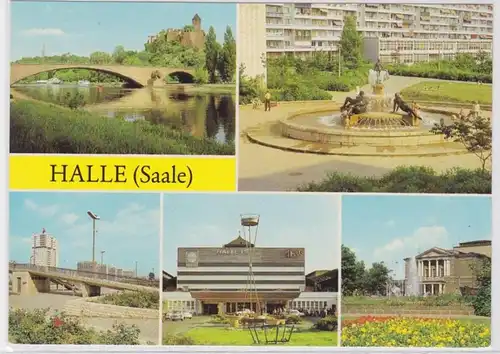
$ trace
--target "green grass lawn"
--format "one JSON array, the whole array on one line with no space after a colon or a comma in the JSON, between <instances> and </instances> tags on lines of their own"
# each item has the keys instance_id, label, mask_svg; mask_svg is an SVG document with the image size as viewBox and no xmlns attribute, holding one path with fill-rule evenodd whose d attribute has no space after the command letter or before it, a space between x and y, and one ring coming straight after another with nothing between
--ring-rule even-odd
<instances>
[{"instance_id":1,"label":"green grass lawn","mask_svg":"<svg viewBox=\"0 0 500 354\"><path fill-rule=\"evenodd\" d=\"M190 338L198 345L230 345L239 346L254 345L249 330L243 329L207 327L206 327L204 328L194 328L183 334ZM336 331L332 332L307 330L308 331L294 332L289 343L283 344L289 346L337 346L337 342L338 336ZM259 331L259 338L263 339L264 335L263 331ZM268 332L268 338L272 338L271 332Z\"/></svg>"},{"instance_id":2,"label":"green grass lawn","mask_svg":"<svg viewBox=\"0 0 500 354\"><path fill-rule=\"evenodd\" d=\"M416 100L443 101L447 102L472 103L477 101L481 104L492 104L492 85L485 84L481 85L470 83L442 82L428 81L424 81L406 88L401 93L407 101Z\"/></svg>"}]
</instances>

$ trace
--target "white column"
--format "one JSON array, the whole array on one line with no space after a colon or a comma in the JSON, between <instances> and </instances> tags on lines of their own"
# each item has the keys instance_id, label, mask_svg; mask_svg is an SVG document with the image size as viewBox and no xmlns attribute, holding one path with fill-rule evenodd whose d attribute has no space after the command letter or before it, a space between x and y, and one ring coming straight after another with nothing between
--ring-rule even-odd
<instances>
[{"instance_id":1,"label":"white column","mask_svg":"<svg viewBox=\"0 0 500 354\"><path fill-rule=\"evenodd\" d=\"M451 262L448 258L447 263L447 275L450 276L451 274Z\"/></svg>"}]
</instances>

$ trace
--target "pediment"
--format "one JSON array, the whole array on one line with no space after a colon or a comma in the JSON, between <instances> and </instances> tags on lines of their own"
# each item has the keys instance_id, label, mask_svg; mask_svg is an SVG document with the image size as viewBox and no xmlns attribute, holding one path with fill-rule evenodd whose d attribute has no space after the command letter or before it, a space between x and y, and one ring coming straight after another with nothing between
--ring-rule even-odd
<instances>
[{"instance_id":1,"label":"pediment","mask_svg":"<svg viewBox=\"0 0 500 354\"><path fill-rule=\"evenodd\" d=\"M447 250L439 248L432 248L426 251L425 251L417 256L415 257L418 258L436 257L443 256L449 256L450 254L451 253Z\"/></svg>"}]
</instances>

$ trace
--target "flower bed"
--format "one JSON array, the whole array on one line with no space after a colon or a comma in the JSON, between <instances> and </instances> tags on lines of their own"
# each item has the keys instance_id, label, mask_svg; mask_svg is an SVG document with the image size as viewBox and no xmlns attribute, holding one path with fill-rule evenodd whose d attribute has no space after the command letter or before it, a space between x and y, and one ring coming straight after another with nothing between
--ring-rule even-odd
<instances>
[{"instance_id":1,"label":"flower bed","mask_svg":"<svg viewBox=\"0 0 500 354\"><path fill-rule=\"evenodd\" d=\"M490 345L490 330L488 325L458 320L448 319L401 317L382 317L366 316L353 320L345 320L342 324L342 346L357 347L439 347L486 347Z\"/></svg>"}]
</instances>

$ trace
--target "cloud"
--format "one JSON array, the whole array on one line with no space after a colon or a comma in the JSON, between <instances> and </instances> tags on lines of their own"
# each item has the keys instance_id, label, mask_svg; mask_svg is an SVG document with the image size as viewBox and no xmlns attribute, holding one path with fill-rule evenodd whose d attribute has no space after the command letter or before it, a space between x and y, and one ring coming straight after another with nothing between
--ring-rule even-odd
<instances>
[{"instance_id":1,"label":"cloud","mask_svg":"<svg viewBox=\"0 0 500 354\"><path fill-rule=\"evenodd\" d=\"M25 198L24 203L25 208L31 211L39 212L38 213L39 215L43 217L51 217L55 216L60 209L61 208L57 205L39 205L30 199L26 199Z\"/></svg>"},{"instance_id":2,"label":"cloud","mask_svg":"<svg viewBox=\"0 0 500 354\"><path fill-rule=\"evenodd\" d=\"M61 220L65 223L71 225L75 223L79 218L79 217L77 214L73 213L66 213L61 216Z\"/></svg>"},{"instance_id":3,"label":"cloud","mask_svg":"<svg viewBox=\"0 0 500 354\"><path fill-rule=\"evenodd\" d=\"M22 34L26 36L61 36L65 35L65 33L62 29L56 28L33 28L31 29L24 30L23 29Z\"/></svg>"},{"instance_id":4,"label":"cloud","mask_svg":"<svg viewBox=\"0 0 500 354\"><path fill-rule=\"evenodd\" d=\"M417 253L422 252L433 247L449 247L448 231L442 226L429 226L425 227L421 227L415 230L412 235L394 239L383 246L375 249L373 253L373 259L376 261L383 261L387 263L392 262L400 262L403 258L417 255Z\"/></svg>"}]
</instances>

